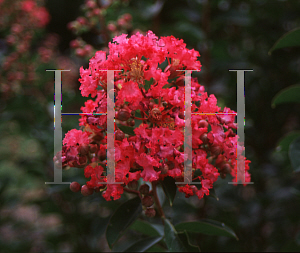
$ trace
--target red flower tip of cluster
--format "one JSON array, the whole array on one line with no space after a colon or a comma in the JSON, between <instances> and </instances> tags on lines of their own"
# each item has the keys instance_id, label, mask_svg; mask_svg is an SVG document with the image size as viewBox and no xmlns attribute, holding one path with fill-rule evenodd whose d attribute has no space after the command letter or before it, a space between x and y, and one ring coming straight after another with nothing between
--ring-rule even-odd
<instances>
[{"instance_id":1,"label":"red flower tip of cluster","mask_svg":"<svg viewBox=\"0 0 300 253\"><path fill-rule=\"evenodd\" d=\"M115 98L115 108L116 112L115 123L115 181L123 184L104 184L107 180L106 176L107 115L81 115L80 125L84 131L74 129L68 132L63 142L62 161L64 166L84 167L84 176L91 179L85 185L91 189L101 189L102 195L106 200L119 199L124 191L124 187L131 188L133 184L141 178L147 182L161 181L168 176L173 177L178 182L184 182L184 128L185 124L184 113L185 88L183 82L185 72L176 70L199 70L201 65L197 58L201 55L193 49L187 49L184 42L172 36L158 38L153 32L149 31L145 36L139 33L128 38L126 34L115 37L109 45L109 54L103 51L98 51L90 60L88 69L80 68L81 95L86 97L91 95L94 100L88 100L81 109L84 113L107 113L107 98ZM225 178L227 174L233 175L233 181L237 181L237 172L243 168L243 163L238 161L245 161L246 181L250 181L249 166L250 161L241 156L243 149L237 142L236 127L234 115L219 114L215 115L203 115L195 114L191 116L192 140L192 181L201 182L201 186L192 185L177 185L178 189L188 197L195 195L200 199L207 195L219 177ZM191 89L192 113L210 113L215 112L234 113L231 109L225 107L223 111L217 105L217 98L213 95L208 96L203 86L199 84L196 78L191 79ZM115 85L114 90L107 90L107 72L101 70L123 70L115 73ZM124 134L121 126L132 127L132 135ZM144 185L140 188L140 194L147 194L149 188ZM151 205L150 201L144 204ZM151 210L151 216L155 215Z\"/></svg>"}]
</instances>

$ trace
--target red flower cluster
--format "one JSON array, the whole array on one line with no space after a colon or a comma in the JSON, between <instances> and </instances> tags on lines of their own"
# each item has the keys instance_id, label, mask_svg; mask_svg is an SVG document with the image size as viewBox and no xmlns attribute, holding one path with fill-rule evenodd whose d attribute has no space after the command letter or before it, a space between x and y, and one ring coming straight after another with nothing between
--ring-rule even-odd
<instances>
[{"instance_id":1,"label":"red flower cluster","mask_svg":"<svg viewBox=\"0 0 300 253\"><path fill-rule=\"evenodd\" d=\"M91 60L88 69L80 68L81 78L81 89L82 96L92 96L96 100L88 100L82 108L82 112L106 113L107 107L107 97L115 96L116 113L115 128L115 181L124 184L100 184L106 181L105 173L106 169L106 139L107 115L82 115L80 121L83 131L75 130L69 131L64 139L63 154L63 166L74 166L74 164L85 167L84 171L85 177L92 179L86 183L88 188L103 191L103 197L108 200L120 198L124 188L129 184L140 179L150 182L161 180L168 176L172 177L178 182L183 182L184 176L184 128L185 124L184 113L184 98L185 94L184 79L184 72L179 70L196 70L201 68L201 64L197 59L199 53L193 49L187 49L183 41L171 36L158 38L150 30L146 36L138 33L128 38L126 34L114 38L113 43L109 43L109 55L99 50ZM199 199L208 194L214 183L219 177L225 178L227 173L233 175L233 181L237 181L237 169L242 168L242 164L237 163L237 157L242 155L242 147L237 144L238 137L232 130L236 130L235 115L227 114L212 114L200 115L194 114L191 119L192 135L192 181L202 182L200 186L190 185L178 185L179 191L185 193L186 197L197 195ZM214 95L208 96L196 78L192 78L191 87L192 113L235 113L227 107L222 112L217 105L217 100ZM122 70L115 73L115 81L114 90L107 91L107 72L102 70ZM250 161L246 160L246 182L250 181L249 169L248 165ZM125 128L133 131L126 132Z\"/></svg>"},{"instance_id":2,"label":"red flower cluster","mask_svg":"<svg viewBox=\"0 0 300 253\"><path fill-rule=\"evenodd\" d=\"M50 20L50 16L46 8L38 5L43 4L43 1L31 0L15 0L13 1L5 0L0 2L0 25L1 37L4 36L6 45L4 47L5 58L0 62L2 62L0 70L0 92L5 93L5 98L11 93L17 93L24 89L24 86L32 83L36 78L36 68L35 64L40 65L37 61L36 56L32 54L32 45L35 41L35 36L47 25ZM53 46L44 48L40 53L43 62L49 61L53 50ZM53 44L53 38L48 37L45 43L46 45ZM34 60L31 59L32 56Z\"/></svg>"}]
</instances>

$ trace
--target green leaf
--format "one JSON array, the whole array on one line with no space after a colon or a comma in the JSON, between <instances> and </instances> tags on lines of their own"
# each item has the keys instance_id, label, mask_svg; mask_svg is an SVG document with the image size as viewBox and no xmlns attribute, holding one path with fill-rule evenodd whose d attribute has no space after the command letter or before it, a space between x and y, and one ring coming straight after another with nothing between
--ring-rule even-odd
<instances>
[{"instance_id":1,"label":"green leaf","mask_svg":"<svg viewBox=\"0 0 300 253\"><path fill-rule=\"evenodd\" d=\"M223 223L217 221L205 219L203 219L203 220L195 222L185 222L177 224L175 227L177 231L181 231L185 230L188 232L201 233L209 235L226 236L232 237L238 240L238 238L233 230L227 226Z\"/></svg>"},{"instance_id":2,"label":"green leaf","mask_svg":"<svg viewBox=\"0 0 300 253\"><path fill-rule=\"evenodd\" d=\"M187 252L187 250L179 238L178 234L174 227L168 219L165 219L165 227L164 231L165 235L165 240L168 248L170 252Z\"/></svg>"},{"instance_id":3,"label":"green leaf","mask_svg":"<svg viewBox=\"0 0 300 253\"><path fill-rule=\"evenodd\" d=\"M200 252L200 248L198 246L194 245L191 244L189 240L188 233L185 231L178 233L178 235L180 239L184 245L186 249L190 252Z\"/></svg>"},{"instance_id":4,"label":"green leaf","mask_svg":"<svg viewBox=\"0 0 300 253\"><path fill-rule=\"evenodd\" d=\"M125 126L118 124L118 128L124 132L126 134L131 135L135 135L134 130L133 132L133 127Z\"/></svg>"},{"instance_id":5,"label":"green leaf","mask_svg":"<svg viewBox=\"0 0 300 253\"><path fill-rule=\"evenodd\" d=\"M299 172L300 170L300 137L297 137L290 145L289 151L289 155L291 162L292 166L295 172Z\"/></svg>"},{"instance_id":6,"label":"green leaf","mask_svg":"<svg viewBox=\"0 0 300 253\"><path fill-rule=\"evenodd\" d=\"M167 177L161 183L166 196L167 196L168 200L169 200L170 206L172 206L174 201L177 189L174 178L173 178L169 176Z\"/></svg>"},{"instance_id":7,"label":"green leaf","mask_svg":"<svg viewBox=\"0 0 300 253\"><path fill-rule=\"evenodd\" d=\"M277 147L279 147L279 151L281 151L288 152L290 144L291 144L293 140L294 140L298 137L300 137L300 131L293 131L289 133L283 137L278 141Z\"/></svg>"},{"instance_id":8,"label":"green leaf","mask_svg":"<svg viewBox=\"0 0 300 253\"><path fill-rule=\"evenodd\" d=\"M141 202L139 197L138 197L131 199L122 204L114 213L110 219L106 231L106 238L109 246L111 249L113 245L120 237L131 224L135 221L142 211L142 207Z\"/></svg>"},{"instance_id":9,"label":"green leaf","mask_svg":"<svg viewBox=\"0 0 300 253\"><path fill-rule=\"evenodd\" d=\"M157 225L161 227L159 228L158 228L154 226L156 224L152 224L148 222L137 219L131 226L130 229L134 230L149 236L162 236L163 234L163 226L159 225Z\"/></svg>"},{"instance_id":10,"label":"green leaf","mask_svg":"<svg viewBox=\"0 0 300 253\"><path fill-rule=\"evenodd\" d=\"M154 237L150 237L143 239L140 240L135 243L125 250L124 252L144 252L146 251L160 241L163 237L161 236L156 236Z\"/></svg>"},{"instance_id":11,"label":"green leaf","mask_svg":"<svg viewBox=\"0 0 300 253\"><path fill-rule=\"evenodd\" d=\"M153 83L153 78L149 79L151 80L145 80L145 84L144 87L146 91L149 90L149 89Z\"/></svg>"},{"instance_id":12,"label":"green leaf","mask_svg":"<svg viewBox=\"0 0 300 253\"><path fill-rule=\"evenodd\" d=\"M142 118L140 110L136 110L135 113L135 117L137 117Z\"/></svg>"},{"instance_id":13,"label":"green leaf","mask_svg":"<svg viewBox=\"0 0 300 253\"><path fill-rule=\"evenodd\" d=\"M210 188L209 195L207 196L214 198L218 201L219 201L219 200L218 196L217 196L214 188L212 188L211 190Z\"/></svg>"},{"instance_id":14,"label":"green leaf","mask_svg":"<svg viewBox=\"0 0 300 253\"><path fill-rule=\"evenodd\" d=\"M161 246L157 244L153 246L146 251L147 252L166 252L166 249Z\"/></svg>"},{"instance_id":15,"label":"green leaf","mask_svg":"<svg viewBox=\"0 0 300 253\"><path fill-rule=\"evenodd\" d=\"M296 84L288 87L282 90L276 94L272 101L272 108L275 108L276 105L284 103L290 103L294 102L295 103L300 102L300 84Z\"/></svg>"},{"instance_id":16,"label":"green leaf","mask_svg":"<svg viewBox=\"0 0 300 253\"><path fill-rule=\"evenodd\" d=\"M270 50L268 54L271 55L271 54L274 50L286 47L299 46L300 46L300 28L297 28L283 35L273 46Z\"/></svg>"}]
</instances>

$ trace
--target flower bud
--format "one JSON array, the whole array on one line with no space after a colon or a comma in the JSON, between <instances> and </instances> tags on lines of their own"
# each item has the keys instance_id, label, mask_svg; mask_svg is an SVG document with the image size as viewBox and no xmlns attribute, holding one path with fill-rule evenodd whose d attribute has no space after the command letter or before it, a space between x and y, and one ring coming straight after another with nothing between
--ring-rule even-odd
<instances>
[{"instance_id":1,"label":"flower bud","mask_svg":"<svg viewBox=\"0 0 300 253\"><path fill-rule=\"evenodd\" d=\"M117 29L116 25L112 23L110 23L107 25L107 29L112 32L116 31Z\"/></svg>"},{"instance_id":2,"label":"flower bud","mask_svg":"<svg viewBox=\"0 0 300 253\"><path fill-rule=\"evenodd\" d=\"M221 172L220 175L221 178L224 179L225 179L227 174L223 172Z\"/></svg>"},{"instance_id":3,"label":"flower bud","mask_svg":"<svg viewBox=\"0 0 300 253\"><path fill-rule=\"evenodd\" d=\"M81 145L79 148L79 153L82 155L87 155L89 151L89 146L87 145Z\"/></svg>"},{"instance_id":4,"label":"flower bud","mask_svg":"<svg viewBox=\"0 0 300 253\"><path fill-rule=\"evenodd\" d=\"M149 207L153 205L154 203L154 202L151 196L146 196L142 198L142 205L146 207Z\"/></svg>"},{"instance_id":5,"label":"flower bud","mask_svg":"<svg viewBox=\"0 0 300 253\"><path fill-rule=\"evenodd\" d=\"M135 126L135 119L134 121L133 119L129 121L128 124L128 125L132 127Z\"/></svg>"},{"instance_id":6,"label":"flower bud","mask_svg":"<svg viewBox=\"0 0 300 253\"><path fill-rule=\"evenodd\" d=\"M81 168L85 166L87 163L87 157L85 156L79 156L78 159L77 164L78 162L78 167L82 167Z\"/></svg>"},{"instance_id":7,"label":"flower bud","mask_svg":"<svg viewBox=\"0 0 300 253\"><path fill-rule=\"evenodd\" d=\"M222 150L220 146L214 145L212 147L211 145L211 150L212 154L216 155L217 157L220 153L221 155Z\"/></svg>"},{"instance_id":8,"label":"flower bud","mask_svg":"<svg viewBox=\"0 0 300 253\"><path fill-rule=\"evenodd\" d=\"M118 120L123 121L127 121L130 117L131 116L130 112L124 109L121 109L118 113L117 118Z\"/></svg>"},{"instance_id":9,"label":"flower bud","mask_svg":"<svg viewBox=\"0 0 300 253\"><path fill-rule=\"evenodd\" d=\"M200 120L198 123L199 127L202 128L207 128L208 126L208 122L205 120Z\"/></svg>"},{"instance_id":10,"label":"flower bud","mask_svg":"<svg viewBox=\"0 0 300 253\"><path fill-rule=\"evenodd\" d=\"M225 163L221 168L221 172L226 173L224 174L229 174L231 171L231 167L229 163Z\"/></svg>"},{"instance_id":11,"label":"flower bud","mask_svg":"<svg viewBox=\"0 0 300 253\"><path fill-rule=\"evenodd\" d=\"M87 21L86 18L82 17L78 17L76 20L79 24L84 25L85 25Z\"/></svg>"},{"instance_id":12,"label":"flower bud","mask_svg":"<svg viewBox=\"0 0 300 253\"><path fill-rule=\"evenodd\" d=\"M131 14L127 13L126 12L123 16L124 20L127 21L127 22L132 20L132 18Z\"/></svg>"},{"instance_id":13,"label":"flower bud","mask_svg":"<svg viewBox=\"0 0 300 253\"><path fill-rule=\"evenodd\" d=\"M156 214L156 212L154 208L148 208L145 210L145 214L146 216L151 218L155 216Z\"/></svg>"},{"instance_id":14,"label":"flower bud","mask_svg":"<svg viewBox=\"0 0 300 253\"><path fill-rule=\"evenodd\" d=\"M125 137L124 131L123 133L121 130L117 130L115 133L115 140L122 141Z\"/></svg>"},{"instance_id":15,"label":"flower bud","mask_svg":"<svg viewBox=\"0 0 300 253\"><path fill-rule=\"evenodd\" d=\"M97 152L98 149L97 144L90 144L90 152L93 153Z\"/></svg>"},{"instance_id":16,"label":"flower bud","mask_svg":"<svg viewBox=\"0 0 300 253\"><path fill-rule=\"evenodd\" d=\"M88 196L93 194L94 190L90 188L89 189L87 185L83 185L81 188L81 194L84 196Z\"/></svg>"},{"instance_id":17,"label":"flower bud","mask_svg":"<svg viewBox=\"0 0 300 253\"><path fill-rule=\"evenodd\" d=\"M81 45L80 44L78 40L72 40L70 43L70 47L73 48L77 48Z\"/></svg>"},{"instance_id":18,"label":"flower bud","mask_svg":"<svg viewBox=\"0 0 300 253\"><path fill-rule=\"evenodd\" d=\"M210 156L208 159L208 163L212 164L214 157Z\"/></svg>"},{"instance_id":19,"label":"flower bud","mask_svg":"<svg viewBox=\"0 0 300 253\"><path fill-rule=\"evenodd\" d=\"M128 183L128 188L132 190L137 190L138 186L138 182L135 180L131 181Z\"/></svg>"},{"instance_id":20,"label":"flower bud","mask_svg":"<svg viewBox=\"0 0 300 253\"><path fill-rule=\"evenodd\" d=\"M77 48L75 51L76 55L80 57L84 57L86 55L86 51L85 50L81 48Z\"/></svg>"},{"instance_id":21,"label":"flower bud","mask_svg":"<svg viewBox=\"0 0 300 253\"><path fill-rule=\"evenodd\" d=\"M90 44L86 44L88 45L85 45L84 49L86 53L86 54L91 55L92 54L94 49L93 48Z\"/></svg>"},{"instance_id":22,"label":"flower bud","mask_svg":"<svg viewBox=\"0 0 300 253\"><path fill-rule=\"evenodd\" d=\"M100 161L102 161L106 159L107 153L106 155L106 150L99 150L98 154L96 155L98 156Z\"/></svg>"},{"instance_id":23,"label":"flower bud","mask_svg":"<svg viewBox=\"0 0 300 253\"><path fill-rule=\"evenodd\" d=\"M207 135L207 133L203 133L200 137L200 140L205 144L207 144L209 141Z\"/></svg>"},{"instance_id":24,"label":"flower bud","mask_svg":"<svg viewBox=\"0 0 300 253\"><path fill-rule=\"evenodd\" d=\"M72 192L76 192L80 191L81 187L79 183L77 182L72 182L70 185L70 189Z\"/></svg>"},{"instance_id":25,"label":"flower bud","mask_svg":"<svg viewBox=\"0 0 300 253\"><path fill-rule=\"evenodd\" d=\"M149 108L152 109L155 103L151 101L149 104Z\"/></svg>"},{"instance_id":26,"label":"flower bud","mask_svg":"<svg viewBox=\"0 0 300 253\"><path fill-rule=\"evenodd\" d=\"M94 13L92 14L96 16L102 14L100 13L104 13L103 12L101 9L97 8L95 9L94 9L92 13Z\"/></svg>"},{"instance_id":27,"label":"flower bud","mask_svg":"<svg viewBox=\"0 0 300 253\"><path fill-rule=\"evenodd\" d=\"M86 5L88 8L92 9L96 7L96 3L93 1L91 0L87 2Z\"/></svg>"},{"instance_id":28,"label":"flower bud","mask_svg":"<svg viewBox=\"0 0 300 253\"><path fill-rule=\"evenodd\" d=\"M92 142L90 143L95 144L100 141L104 139L104 137L103 133L99 132L96 134L95 133L89 136L90 139L92 139Z\"/></svg>"},{"instance_id":29,"label":"flower bud","mask_svg":"<svg viewBox=\"0 0 300 253\"><path fill-rule=\"evenodd\" d=\"M139 191L141 194L145 195L149 193L149 191L150 187L146 184L144 184L140 186Z\"/></svg>"}]
</instances>

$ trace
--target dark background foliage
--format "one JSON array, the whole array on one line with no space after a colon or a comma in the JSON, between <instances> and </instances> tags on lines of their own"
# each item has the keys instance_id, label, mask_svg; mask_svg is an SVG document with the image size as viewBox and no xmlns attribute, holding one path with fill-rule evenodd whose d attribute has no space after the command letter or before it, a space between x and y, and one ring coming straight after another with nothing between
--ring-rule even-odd
<instances>
[{"instance_id":1,"label":"dark background foliage","mask_svg":"<svg viewBox=\"0 0 300 253\"><path fill-rule=\"evenodd\" d=\"M291 48L274 51L272 55L268 55L269 50L284 33L300 26L300 1L267 0L239 1L235 0L145 1L131 0L133 1L117 1L107 9L106 22L115 20L124 13L130 13L132 17L132 26L129 33L137 29L144 31L151 30L159 36L173 35L184 40L188 47L199 51L201 55L202 71L194 74L205 87L208 92L215 94L221 107L227 106L236 111L236 74L228 69L254 69L245 75L245 90L246 112L245 131L246 157L251 160L250 169L253 184L245 187L228 185L229 179L216 181L215 193L218 198L208 197L199 201L196 197L187 200L178 192L172 209L165 200L164 205L167 216L175 223L202 218L214 219L225 223L235 231L240 240L219 236L192 236L192 240L204 251L300 251L300 230L299 173L293 173L286 151L276 149L278 141L285 135L300 128L300 109L299 104L280 105L273 109L271 105L272 98L282 89L299 82L300 48ZM104 237L104 233L108 220L114 209L128 197L126 195L117 201L107 202L97 194L87 197L70 192L68 185L45 185L44 181L52 181L53 165L53 90L44 88L45 83L53 82L53 74L43 70L57 67L48 64L38 69L43 78L38 80L31 94L21 92L8 98L4 93L1 100L0 143L0 202L1 208L0 231L0 247L2 252L59 252L92 252L109 250ZM55 33L59 35L58 53L71 59L74 65L71 71L75 77L71 79L63 78L63 83L70 82L63 89L63 112L79 112L84 100L80 95L78 78L80 65L87 66L87 59L79 59L69 47L69 42L76 37L67 28L67 24L80 14L81 0L47 0L46 6L52 18L41 38L48 33ZM64 181L72 181L85 182L82 170L71 169L63 172ZM106 45L91 31L81 37L99 50ZM65 132L73 128L78 128L78 116L63 116L63 128ZM131 230L114 250L124 250L131 241L140 235ZM5 31L1 31L1 36L5 36Z\"/></svg>"}]
</instances>

